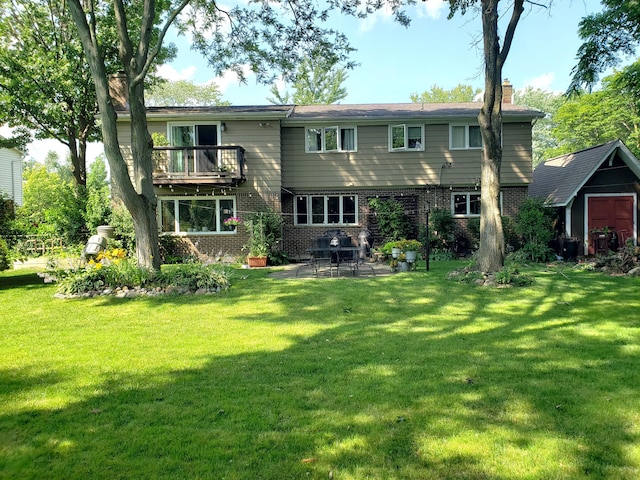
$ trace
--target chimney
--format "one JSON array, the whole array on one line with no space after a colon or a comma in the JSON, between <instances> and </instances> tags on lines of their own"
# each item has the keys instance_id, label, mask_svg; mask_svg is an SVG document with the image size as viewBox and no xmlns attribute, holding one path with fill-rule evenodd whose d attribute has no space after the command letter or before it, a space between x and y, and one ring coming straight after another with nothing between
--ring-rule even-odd
<instances>
[{"instance_id":1,"label":"chimney","mask_svg":"<svg viewBox=\"0 0 640 480\"><path fill-rule=\"evenodd\" d=\"M505 104L512 104L513 102L513 87L510 83L508 79L505 78L502 84L502 103Z\"/></svg>"},{"instance_id":2,"label":"chimney","mask_svg":"<svg viewBox=\"0 0 640 480\"><path fill-rule=\"evenodd\" d=\"M128 92L126 75L123 70L118 72L119 73L109 75L108 81L109 85L109 93L114 107L116 111L125 111L129 110Z\"/></svg>"}]
</instances>

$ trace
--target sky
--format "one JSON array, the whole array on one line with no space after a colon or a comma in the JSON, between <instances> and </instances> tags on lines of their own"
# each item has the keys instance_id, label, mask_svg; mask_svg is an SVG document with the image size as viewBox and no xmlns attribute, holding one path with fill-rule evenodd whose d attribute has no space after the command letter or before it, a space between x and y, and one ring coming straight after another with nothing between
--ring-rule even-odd
<instances>
[{"instance_id":1,"label":"sky","mask_svg":"<svg viewBox=\"0 0 640 480\"><path fill-rule=\"evenodd\" d=\"M435 85L447 90L462 84L482 89L484 84L480 18L472 12L447 20L448 2L441 0L418 1L408 12L412 20L408 29L396 23L387 12L379 12L362 21L344 16L332 19L331 26L347 34L351 44L356 49L351 58L360 65L348 72L348 77L343 85L348 93L342 104L371 103L395 103L410 102L410 95L430 90ZM599 0L555 0L550 8L544 8L527 2L524 13L515 32L514 41L503 70L503 78L509 80L516 90L530 87L561 93L568 87L580 41L577 31L580 20L586 15L600 11L602 7ZM171 80L185 79L200 84L215 82L222 92L222 99L234 105L268 105L269 86L259 85L250 75L244 85L232 74L216 77L199 54L191 50L189 38L172 36L167 39L177 45L178 53L174 61L159 68L160 75ZM54 140L33 142L29 147L29 156L42 162L48 151L56 150L62 158L67 156L67 148ZM88 155L90 159L101 153L100 145L92 145ZM8 136L6 130L0 128L0 135Z\"/></svg>"},{"instance_id":2,"label":"sky","mask_svg":"<svg viewBox=\"0 0 640 480\"><path fill-rule=\"evenodd\" d=\"M331 25L347 34L351 43L357 50L351 56L359 65L353 70L348 71L348 78L344 85L349 95L339 103L393 103L410 102L410 95L430 90L435 85L448 90L460 84L483 88L483 59L480 18L472 12L448 20L448 2L441 0L418 1L409 11L412 22L408 28L398 25L387 13L379 12L364 21L342 16ZM568 86L580 41L577 33L579 21L586 15L602 10L598 0L556 0L549 9L527 3L516 31L513 44L503 71L503 78L509 79L517 91L528 86L551 91L564 92ZM234 74L216 78L200 55L190 50L189 41L185 36L172 39L178 48L177 60L161 67L160 74L170 80L186 79L200 84L215 81L221 89L223 99L235 105L268 105L269 87L256 84L255 79L250 77L245 85L240 85Z\"/></svg>"}]
</instances>

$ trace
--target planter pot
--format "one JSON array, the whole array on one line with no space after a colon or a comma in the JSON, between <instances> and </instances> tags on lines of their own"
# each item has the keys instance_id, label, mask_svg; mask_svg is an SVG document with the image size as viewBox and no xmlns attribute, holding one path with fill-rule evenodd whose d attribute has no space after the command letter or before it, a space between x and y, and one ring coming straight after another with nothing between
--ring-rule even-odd
<instances>
[{"instance_id":1,"label":"planter pot","mask_svg":"<svg viewBox=\"0 0 640 480\"><path fill-rule=\"evenodd\" d=\"M248 255L247 259L247 263L249 267L266 267L267 262L267 258L266 256L262 257L249 257Z\"/></svg>"},{"instance_id":2,"label":"planter pot","mask_svg":"<svg viewBox=\"0 0 640 480\"><path fill-rule=\"evenodd\" d=\"M398 258L401 253L401 249L399 248L392 248L392 257L394 258Z\"/></svg>"},{"instance_id":3,"label":"planter pot","mask_svg":"<svg viewBox=\"0 0 640 480\"><path fill-rule=\"evenodd\" d=\"M417 251L408 251L406 252L405 253L406 261L412 263L416 262L417 256Z\"/></svg>"},{"instance_id":4,"label":"planter pot","mask_svg":"<svg viewBox=\"0 0 640 480\"><path fill-rule=\"evenodd\" d=\"M102 237L108 239L113 238L114 228L113 226L103 225L97 227L97 233Z\"/></svg>"},{"instance_id":5,"label":"planter pot","mask_svg":"<svg viewBox=\"0 0 640 480\"><path fill-rule=\"evenodd\" d=\"M399 270L402 272L408 272L409 270L409 263L407 262L399 262Z\"/></svg>"}]
</instances>

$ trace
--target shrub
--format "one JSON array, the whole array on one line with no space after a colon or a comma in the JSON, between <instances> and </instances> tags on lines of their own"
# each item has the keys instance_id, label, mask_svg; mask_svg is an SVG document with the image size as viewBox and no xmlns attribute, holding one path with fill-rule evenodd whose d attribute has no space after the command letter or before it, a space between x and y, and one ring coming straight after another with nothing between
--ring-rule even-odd
<instances>
[{"instance_id":1,"label":"shrub","mask_svg":"<svg viewBox=\"0 0 640 480\"><path fill-rule=\"evenodd\" d=\"M10 269L9 256L9 250L6 242L0 235L0 271Z\"/></svg>"},{"instance_id":2,"label":"shrub","mask_svg":"<svg viewBox=\"0 0 640 480\"><path fill-rule=\"evenodd\" d=\"M455 235L456 231L454 219L450 211L445 209L437 208L430 213L430 242L432 250L451 250L455 241Z\"/></svg>"},{"instance_id":3,"label":"shrub","mask_svg":"<svg viewBox=\"0 0 640 480\"><path fill-rule=\"evenodd\" d=\"M412 229L411 225L405 213L405 210L402 204L393 198L385 199L373 198L369 200L369 206L374 212L379 231L384 240L388 242L402 239L410 236Z\"/></svg>"},{"instance_id":4,"label":"shrub","mask_svg":"<svg viewBox=\"0 0 640 480\"><path fill-rule=\"evenodd\" d=\"M229 275L225 269L219 266L210 264L206 265L196 262L192 262L177 266L161 271L155 280L155 283L161 286L173 286L186 288L190 291L196 291L202 289L212 291L229 288L230 284Z\"/></svg>"},{"instance_id":5,"label":"shrub","mask_svg":"<svg viewBox=\"0 0 640 480\"><path fill-rule=\"evenodd\" d=\"M521 248L517 253L517 258L535 262L543 262L555 258L555 254L548 244L553 239L554 233L553 225L556 214L554 210L546 206L543 200L532 198L528 198L521 205L519 209L515 226L515 230L522 238L523 244Z\"/></svg>"}]
</instances>

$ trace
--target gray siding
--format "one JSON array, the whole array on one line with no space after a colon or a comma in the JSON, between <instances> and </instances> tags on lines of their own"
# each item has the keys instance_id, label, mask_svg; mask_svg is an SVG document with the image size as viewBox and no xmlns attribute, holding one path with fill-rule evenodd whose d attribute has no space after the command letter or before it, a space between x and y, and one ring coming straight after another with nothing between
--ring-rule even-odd
<instances>
[{"instance_id":1,"label":"gray siding","mask_svg":"<svg viewBox=\"0 0 640 480\"><path fill-rule=\"evenodd\" d=\"M0 148L0 191L11 197L17 205L21 205L23 201L22 180L22 155L14 149Z\"/></svg>"},{"instance_id":2,"label":"gray siding","mask_svg":"<svg viewBox=\"0 0 640 480\"><path fill-rule=\"evenodd\" d=\"M449 124L425 125L426 151L388 152L388 124L361 126L357 127L357 152L341 153L305 153L304 127L284 127L282 136L283 164L282 171L283 185L288 188L299 188L362 187L371 188L400 186L449 185L456 186L473 185L480 174L481 150L449 150ZM530 123L505 124L504 135L502 181L504 185L524 185L531 180L531 142ZM442 168L448 161L452 164L452 168Z\"/></svg>"}]
</instances>

